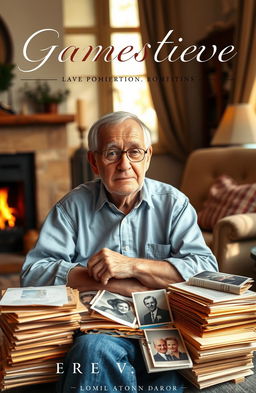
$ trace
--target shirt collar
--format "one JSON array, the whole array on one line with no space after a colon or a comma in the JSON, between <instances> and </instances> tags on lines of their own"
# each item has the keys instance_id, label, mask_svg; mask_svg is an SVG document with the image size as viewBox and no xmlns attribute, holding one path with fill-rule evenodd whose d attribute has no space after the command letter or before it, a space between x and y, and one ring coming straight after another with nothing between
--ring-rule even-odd
<instances>
[{"instance_id":1,"label":"shirt collar","mask_svg":"<svg viewBox=\"0 0 256 393\"><path fill-rule=\"evenodd\" d=\"M151 194L150 193L146 182L144 182L141 190L140 191L140 197L138 202L135 208L139 207L144 200L148 205L148 206L153 208L154 206L152 202ZM104 205L106 203L110 203L107 196L106 190L104 186L102 181L100 179L100 187L98 199L96 203L96 211L100 210Z\"/></svg>"},{"instance_id":2,"label":"shirt collar","mask_svg":"<svg viewBox=\"0 0 256 393\"><path fill-rule=\"evenodd\" d=\"M109 200L108 200L105 188L101 180L100 181L100 186L99 193L95 208L96 208L96 211L100 210L104 205L105 203L109 203Z\"/></svg>"},{"instance_id":3,"label":"shirt collar","mask_svg":"<svg viewBox=\"0 0 256 393\"><path fill-rule=\"evenodd\" d=\"M150 191L148 187L147 179L146 178L143 184L142 188L140 192L140 204L143 201L145 201L149 207L155 208L154 207L154 205L152 201L152 196Z\"/></svg>"}]
</instances>

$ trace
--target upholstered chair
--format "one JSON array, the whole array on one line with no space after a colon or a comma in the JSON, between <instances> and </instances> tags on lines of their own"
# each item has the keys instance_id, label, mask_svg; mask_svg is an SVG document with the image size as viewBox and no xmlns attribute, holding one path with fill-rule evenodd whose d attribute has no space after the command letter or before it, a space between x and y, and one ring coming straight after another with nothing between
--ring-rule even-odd
<instances>
[{"instance_id":1,"label":"upholstered chair","mask_svg":"<svg viewBox=\"0 0 256 393\"><path fill-rule=\"evenodd\" d=\"M229 214L222 218L217 219L211 227L201 228L206 242L212 250L218 261L220 271L253 277L256 279L256 262L251 258L250 253L251 248L256 245L256 211L255 207L256 201L256 184L256 149L245 148L241 147L229 147L225 148L216 148L200 149L193 152L188 158L184 172L181 185L181 189L189 198L191 203L199 214L199 226L201 216L209 220L209 215L218 210L233 209L231 206L232 202L236 201L236 195L230 193L231 197L225 199L224 203L225 207L221 209L218 200L215 207L208 205L211 201L209 198L209 191L220 193L221 187L218 186L218 181L224 175L228 176L228 183L234 182L232 189L235 194L237 188L238 189L241 206L244 202L244 204L241 208L243 212L239 214ZM244 198L242 193L241 188L250 193ZM249 185L242 187L238 187L245 184ZM217 180L216 188L213 187Z\"/></svg>"}]
</instances>

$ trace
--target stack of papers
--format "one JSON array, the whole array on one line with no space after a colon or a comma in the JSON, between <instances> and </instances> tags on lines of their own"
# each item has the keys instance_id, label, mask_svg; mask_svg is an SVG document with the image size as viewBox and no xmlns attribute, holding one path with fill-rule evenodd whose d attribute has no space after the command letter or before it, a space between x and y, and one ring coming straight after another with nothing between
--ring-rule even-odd
<instances>
[{"instance_id":1,"label":"stack of papers","mask_svg":"<svg viewBox=\"0 0 256 393\"><path fill-rule=\"evenodd\" d=\"M12 288L6 290L0 302L0 327L3 332L3 341L1 346L0 377L0 389L4 390L26 385L55 381L59 378L56 372L56 363L63 358L73 341L73 334L75 329L79 328L81 307L79 300L79 291L63 286Z\"/></svg>"},{"instance_id":2,"label":"stack of papers","mask_svg":"<svg viewBox=\"0 0 256 393\"><path fill-rule=\"evenodd\" d=\"M245 376L253 374L252 367L253 367L252 360L253 352L256 348L256 334L255 330L256 320L256 292L248 291L241 295L237 295L189 285L185 282L181 283L173 284L169 285L169 298L172 311L173 311L175 323L180 330L193 361L193 368L190 370L182 370L181 373L197 387L201 389L223 382L231 380L242 380Z\"/></svg>"}]
</instances>

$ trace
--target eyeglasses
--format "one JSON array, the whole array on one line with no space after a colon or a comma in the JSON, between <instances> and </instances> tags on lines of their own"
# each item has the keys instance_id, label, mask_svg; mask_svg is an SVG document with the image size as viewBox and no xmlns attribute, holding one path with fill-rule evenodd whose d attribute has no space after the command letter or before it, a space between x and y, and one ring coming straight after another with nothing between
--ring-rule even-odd
<instances>
[{"instance_id":1,"label":"eyeglasses","mask_svg":"<svg viewBox=\"0 0 256 393\"><path fill-rule=\"evenodd\" d=\"M141 148L130 148L126 150L116 149L107 149L100 152L96 152L99 153L103 155L104 159L112 163L118 162L122 157L123 154L125 153L127 157L130 162L139 162L143 160L144 160L146 153L147 155L148 150L149 149L145 150Z\"/></svg>"}]
</instances>

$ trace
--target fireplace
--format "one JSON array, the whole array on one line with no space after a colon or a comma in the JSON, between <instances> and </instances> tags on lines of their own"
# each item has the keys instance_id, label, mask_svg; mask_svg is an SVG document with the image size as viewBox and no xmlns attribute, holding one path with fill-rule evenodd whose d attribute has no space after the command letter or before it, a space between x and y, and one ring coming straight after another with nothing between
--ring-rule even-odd
<instances>
[{"instance_id":1,"label":"fireplace","mask_svg":"<svg viewBox=\"0 0 256 393\"><path fill-rule=\"evenodd\" d=\"M59 114L33 114L29 115L0 115L0 189L8 189L7 206L16 210L11 212L15 217L15 226L5 221L5 228L0 230L0 270L9 271L13 266L20 267L14 271L19 271L24 259L23 253L29 250L47 214L53 205L70 190L69 157L70 153L67 141L67 124L75 120L73 115ZM23 250L22 238L26 231L25 241Z\"/></svg>"},{"instance_id":2,"label":"fireplace","mask_svg":"<svg viewBox=\"0 0 256 393\"><path fill-rule=\"evenodd\" d=\"M35 160L34 153L19 153L15 154L1 154L0 157L0 252L15 252L22 251L23 247L23 239L24 233L28 230L36 227L35 191Z\"/></svg>"}]
</instances>

